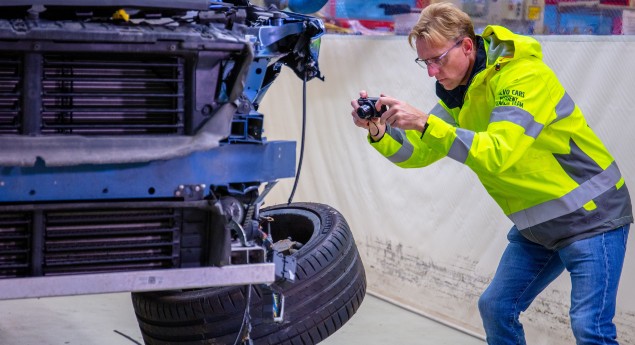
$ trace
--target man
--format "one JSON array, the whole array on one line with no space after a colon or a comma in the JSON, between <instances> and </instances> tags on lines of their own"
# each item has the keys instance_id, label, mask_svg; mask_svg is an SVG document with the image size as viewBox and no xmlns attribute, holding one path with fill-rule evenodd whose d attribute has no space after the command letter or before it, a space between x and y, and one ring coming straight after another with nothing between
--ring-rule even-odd
<instances>
[{"instance_id":1,"label":"man","mask_svg":"<svg viewBox=\"0 0 635 345\"><path fill-rule=\"evenodd\" d=\"M479 308L489 344L525 344L524 333L519 316L542 290L566 269L570 274L572 286L570 318L573 332L578 344L617 344L616 328L612 321L629 228L633 220L629 193L615 161L587 123L581 111L566 92L551 69L543 63L540 44L532 38L515 34L500 26L487 26L482 35L476 36L469 16L450 3L438 3L426 7L408 37L410 45L415 47L418 57L415 61L432 77L436 78L436 92L440 102L427 114L397 99L383 95L376 103L377 110L387 107L380 118L362 119L357 115L358 101L352 101L354 124L368 130L370 144L395 164L404 168L424 167L445 156L465 164L475 172L488 192L514 224L507 236L509 241L493 280L479 300Z\"/></svg>"}]
</instances>

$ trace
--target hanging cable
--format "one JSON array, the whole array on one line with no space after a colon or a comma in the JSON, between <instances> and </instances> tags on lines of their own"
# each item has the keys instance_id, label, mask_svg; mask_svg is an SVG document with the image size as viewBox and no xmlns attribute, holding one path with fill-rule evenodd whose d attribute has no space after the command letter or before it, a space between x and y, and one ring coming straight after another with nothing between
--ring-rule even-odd
<instances>
[{"instance_id":1,"label":"hanging cable","mask_svg":"<svg viewBox=\"0 0 635 345\"><path fill-rule=\"evenodd\" d=\"M236 339L234 345L248 344L252 344L252 341L250 337L251 327L250 307L251 299L251 293L252 285L246 285L247 289L247 294L245 304L246 304L245 308L242 322Z\"/></svg>"},{"instance_id":2,"label":"hanging cable","mask_svg":"<svg viewBox=\"0 0 635 345\"><path fill-rule=\"evenodd\" d=\"M288 204L291 204L297 187L300 175L302 165L303 161L305 141L306 121L306 92L307 78L308 70L305 70L303 81L303 99L302 122L301 145L298 166L293 187L290 196L288 200Z\"/></svg>"}]
</instances>

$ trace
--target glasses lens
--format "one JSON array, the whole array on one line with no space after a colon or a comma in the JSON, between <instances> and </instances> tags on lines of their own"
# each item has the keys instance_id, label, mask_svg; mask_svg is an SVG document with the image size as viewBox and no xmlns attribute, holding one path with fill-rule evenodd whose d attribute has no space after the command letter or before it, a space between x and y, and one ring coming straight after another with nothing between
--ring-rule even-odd
<instances>
[{"instance_id":1,"label":"glasses lens","mask_svg":"<svg viewBox=\"0 0 635 345\"><path fill-rule=\"evenodd\" d=\"M438 68L442 67L444 63L444 59L448 54L451 50L459 46L462 42L462 40L459 40L451 47L438 57L425 60L424 60L417 58L414 60L423 68L434 67Z\"/></svg>"},{"instance_id":2,"label":"glasses lens","mask_svg":"<svg viewBox=\"0 0 635 345\"><path fill-rule=\"evenodd\" d=\"M418 60L417 62L422 68L426 69L429 67L439 67L441 66L440 61L437 60L439 59L431 59L429 60Z\"/></svg>"}]
</instances>

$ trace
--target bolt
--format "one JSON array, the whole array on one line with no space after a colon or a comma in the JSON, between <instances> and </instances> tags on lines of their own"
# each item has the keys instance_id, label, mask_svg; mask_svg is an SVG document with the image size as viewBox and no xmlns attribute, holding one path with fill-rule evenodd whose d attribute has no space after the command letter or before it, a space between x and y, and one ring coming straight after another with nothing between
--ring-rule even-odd
<instances>
[{"instance_id":1,"label":"bolt","mask_svg":"<svg viewBox=\"0 0 635 345\"><path fill-rule=\"evenodd\" d=\"M201 111L203 115L209 115L211 113L212 109L213 108L209 105L205 105L202 109Z\"/></svg>"}]
</instances>

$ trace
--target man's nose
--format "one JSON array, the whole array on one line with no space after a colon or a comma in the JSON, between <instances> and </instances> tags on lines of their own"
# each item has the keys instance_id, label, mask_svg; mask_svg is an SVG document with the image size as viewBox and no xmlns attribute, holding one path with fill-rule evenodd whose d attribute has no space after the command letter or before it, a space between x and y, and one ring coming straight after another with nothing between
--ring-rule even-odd
<instances>
[{"instance_id":1,"label":"man's nose","mask_svg":"<svg viewBox=\"0 0 635 345\"><path fill-rule=\"evenodd\" d=\"M433 64L429 64L428 66L427 64L427 69L429 77L435 77L439 72L439 67Z\"/></svg>"}]
</instances>

